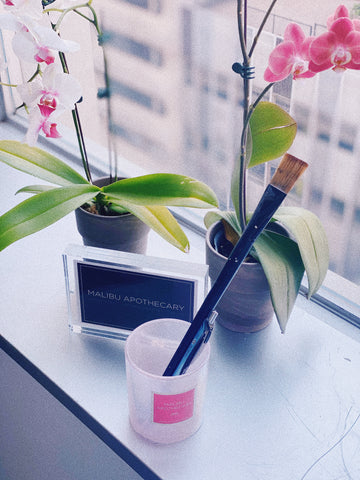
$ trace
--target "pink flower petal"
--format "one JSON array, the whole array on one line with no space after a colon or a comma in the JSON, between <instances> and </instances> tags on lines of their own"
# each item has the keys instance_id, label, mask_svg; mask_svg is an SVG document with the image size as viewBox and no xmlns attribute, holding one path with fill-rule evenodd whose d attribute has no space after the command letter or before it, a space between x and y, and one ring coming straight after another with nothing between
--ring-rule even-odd
<instances>
[{"instance_id":1,"label":"pink flower petal","mask_svg":"<svg viewBox=\"0 0 360 480\"><path fill-rule=\"evenodd\" d=\"M55 59L54 55L53 55L47 47L42 46L38 46L36 55L34 56L35 60L39 63L44 62L48 65L54 63Z\"/></svg>"},{"instance_id":2,"label":"pink flower petal","mask_svg":"<svg viewBox=\"0 0 360 480\"><path fill-rule=\"evenodd\" d=\"M350 51L351 57L351 62L355 62L353 63L358 64L360 63L360 32L359 32L354 31L349 34L347 38L348 44L348 50Z\"/></svg>"},{"instance_id":3,"label":"pink flower petal","mask_svg":"<svg viewBox=\"0 0 360 480\"><path fill-rule=\"evenodd\" d=\"M302 44L303 43L305 39L305 35L300 26L295 23L289 23L286 28L284 34L284 42L292 42L296 45L296 49L300 49Z\"/></svg>"},{"instance_id":4,"label":"pink flower petal","mask_svg":"<svg viewBox=\"0 0 360 480\"><path fill-rule=\"evenodd\" d=\"M61 134L57 131L56 127L58 126L55 124L51 124L51 137L53 138L57 138L61 137Z\"/></svg>"},{"instance_id":5,"label":"pink flower petal","mask_svg":"<svg viewBox=\"0 0 360 480\"><path fill-rule=\"evenodd\" d=\"M352 22L353 22L353 26L355 31L360 31L360 19L353 19Z\"/></svg>"},{"instance_id":6,"label":"pink flower petal","mask_svg":"<svg viewBox=\"0 0 360 480\"><path fill-rule=\"evenodd\" d=\"M349 12L346 6L344 5L339 5L336 10L334 14L335 19L343 17L349 17Z\"/></svg>"},{"instance_id":7,"label":"pink flower petal","mask_svg":"<svg viewBox=\"0 0 360 480\"><path fill-rule=\"evenodd\" d=\"M309 70L308 70L305 72L300 74L293 77L294 79L294 80L302 78L311 78L315 76L316 74L316 72L313 72Z\"/></svg>"},{"instance_id":8,"label":"pink flower petal","mask_svg":"<svg viewBox=\"0 0 360 480\"><path fill-rule=\"evenodd\" d=\"M293 57L295 53L294 44L291 42L283 42L276 47L271 53L269 59L269 67L272 72L276 75L280 75L290 67L290 69L293 62Z\"/></svg>"},{"instance_id":9,"label":"pink flower petal","mask_svg":"<svg viewBox=\"0 0 360 480\"><path fill-rule=\"evenodd\" d=\"M42 117L47 118L56 110L54 108L48 105L42 104L38 104L38 106L40 110Z\"/></svg>"},{"instance_id":10,"label":"pink flower petal","mask_svg":"<svg viewBox=\"0 0 360 480\"><path fill-rule=\"evenodd\" d=\"M360 70L360 63L356 63L351 61L352 62L349 62L346 66L347 68L355 70Z\"/></svg>"},{"instance_id":11,"label":"pink flower petal","mask_svg":"<svg viewBox=\"0 0 360 480\"><path fill-rule=\"evenodd\" d=\"M337 42L344 42L346 38L346 37L350 32L354 30L353 24L351 20L348 18L340 18L334 22L331 27L330 30L332 32L336 35Z\"/></svg>"},{"instance_id":12,"label":"pink flower petal","mask_svg":"<svg viewBox=\"0 0 360 480\"><path fill-rule=\"evenodd\" d=\"M325 62L321 64L318 64L311 61L309 63L309 71L310 71L316 74L322 71L324 71L333 67L333 65L330 59Z\"/></svg>"},{"instance_id":13,"label":"pink flower petal","mask_svg":"<svg viewBox=\"0 0 360 480\"><path fill-rule=\"evenodd\" d=\"M57 130L57 125L58 124L52 123L47 131L46 133L45 131L46 137L53 138L57 138L61 137L61 135Z\"/></svg>"},{"instance_id":14,"label":"pink flower petal","mask_svg":"<svg viewBox=\"0 0 360 480\"><path fill-rule=\"evenodd\" d=\"M347 7L343 5L339 5L341 6L338 6L334 14L335 15L330 16L327 21L327 26L330 31L331 26L338 18L345 17L349 17L349 13Z\"/></svg>"},{"instance_id":15,"label":"pink flower petal","mask_svg":"<svg viewBox=\"0 0 360 480\"><path fill-rule=\"evenodd\" d=\"M360 45L360 32L354 30L348 34L345 40L345 45L351 53L354 61L358 62L358 61L354 59L357 58L360 52L359 53Z\"/></svg>"},{"instance_id":16,"label":"pink flower petal","mask_svg":"<svg viewBox=\"0 0 360 480\"><path fill-rule=\"evenodd\" d=\"M315 37L307 37L302 44L299 51L300 56L305 60L310 60L310 47Z\"/></svg>"},{"instance_id":17,"label":"pink flower petal","mask_svg":"<svg viewBox=\"0 0 360 480\"><path fill-rule=\"evenodd\" d=\"M331 56L332 52L335 47L337 42L336 35L332 32L327 32L314 39L310 46L310 60L316 64L321 65L329 60Z\"/></svg>"},{"instance_id":18,"label":"pink flower petal","mask_svg":"<svg viewBox=\"0 0 360 480\"><path fill-rule=\"evenodd\" d=\"M264 75L264 77L265 81L270 82L277 82L282 80L289 76L291 72L291 65L289 65L287 69L282 72L282 73L277 75L272 72L269 67L265 70Z\"/></svg>"}]
</instances>

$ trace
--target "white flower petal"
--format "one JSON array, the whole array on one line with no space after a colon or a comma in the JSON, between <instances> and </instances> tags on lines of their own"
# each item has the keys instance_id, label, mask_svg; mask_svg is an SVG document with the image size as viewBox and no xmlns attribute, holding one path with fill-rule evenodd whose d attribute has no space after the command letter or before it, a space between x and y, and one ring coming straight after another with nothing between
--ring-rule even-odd
<instances>
[{"instance_id":1,"label":"white flower petal","mask_svg":"<svg viewBox=\"0 0 360 480\"><path fill-rule=\"evenodd\" d=\"M43 14L42 9L42 5L40 0L12 0L13 6L4 6L4 8L18 17L29 16L35 19L41 18Z\"/></svg>"},{"instance_id":2,"label":"white flower petal","mask_svg":"<svg viewBox=\"0 0 360 480\"><path fill-rule=\"evenodd\" d=\"M21 31L14 35L12 42L12 47L15 54L21 59L28 62L36 63L35 56L37 51L35 43L30 33Z\"/></svg>"},{"instance_id":3,"label":"white flower petal","mask_svg":"<svg viewBox=\"0 0 360 480\"><path fill-rule=\"evenodd\" d=\"M27 82L18 86L17 89L21 98L26 105L30 107L34 105L38 100L42 93L43 87L42 83L38 77L31 82Z\"/></svg>"},{"instance_id":4,"label":"white flower petal","mask_svg":"<svg viewBox=\"0 0 360 480\"><path fill-rule=\"evenodd\" d=\"M51 28L45 27L41 25L35 24L32 27L32 32L37 38L40 44L47 47L58 51L65 52L73 52L79 50L79 44L70 40L65 40L59 37L59 35Z\"/></svg>"},{"instance_id":5,"label":"white flower petal","mask_svg":"<svg viewBox=\"0 0 360 480\"><path fill-rule=\"evenodd\" d=\"M56 75L55 82L56 88L59 93L59 102L67 109L73 109L75 104L80 98L82 94L81 86L77 79L72 76L68 74L61 73L61 74Z\"/></svg>"},{"instance_id":6,"label":"white flower petal","mask_svg":"<svg viewBox=\"0 0 360 480\"><path fill-rule=\"evenodd\" d=\"M17 17L12 14L8 13L6 13L0 15L0 28L3 29L13 31L18 31L22 28L23 24Z\"/></svg>"},{"instance_id":7,"label":"white flower petal","mask_svg":"<svg viewBox=\"0 0 360 480\"><path fill-rule=\"evenodd\" d=\"M37 106L30 110L29 117L29 124L25 139L25 141L28 145L33 146L36 144L43 120L43 118Z\"/></svg>"},{"instance_id":8,"label":"white flower petal","mask_svg":"<svg viewBox=\"0 0 360 480\"><path fill-rule=\"evenodd\" d=\"M43 84L46 89L53 89L55 84L55 77L57 74L62 72L60 65L52 64L46 67L43 72L42 79Z\"/></svg>"}]
</instances>

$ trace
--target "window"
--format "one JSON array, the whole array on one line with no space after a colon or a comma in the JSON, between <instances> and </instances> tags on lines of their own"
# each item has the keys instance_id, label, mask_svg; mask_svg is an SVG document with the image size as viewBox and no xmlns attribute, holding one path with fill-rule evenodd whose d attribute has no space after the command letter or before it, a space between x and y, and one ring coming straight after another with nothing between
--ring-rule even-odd
<instances>
[{"instance_id":1,"label":"window","mask_svg":"<svg viewBox=\"0 0 360 480\"><path fill-rule=\"evenodd\" d=\"M217 96L225 100L228 98L227 87L227 80L226 76L220 74L220 75L217 76Z\"/></svg>"},{"instance_id":2,"label":"window","mask_svg":"<svg viewBox=\"0 0 360 480\"><path fill-rule=\"evenodd\" d=\"M313 203L320 204L322 200L323 196L323 192L317 188L315 186L311 191L311 200Z\"/></svg>"},{"instance_id":3,"label":"window","mask_svg":"<svg viewBox=\"0 0 360 480\"><path fill-rule=\"evenodd\" d=\"M232 168L231 161L237 157L241 130L243 93L239 76L231 70L232 63L239 61L239 43L234 2L183 0L164 2L157 0L102 0L101 7L106 13L106 32L108 36L108 59L113 96L111 103L115 115L111 130L117 141L117 151L129 161L144 169L152 171L169 171L195 176L216 190L223 205L229 205L229 180ZM327 72L298 83L288 79L276 85L264 99L274 101L291 113L298 124L298 134L291 151L310 163L310 171L301 188L292 194L290 203L313 210L325 224L330 242L331 264L335 272L354 282L360 282L360 256L356 247L356 239L359 233L360 214L358 186L360 182L360 140L359 135L360 109L356 108L360 101L359 81L360 71L346 71L344 77ZM328 14L334 13L332 8L313 1L311 14L298 8L294 2L280 2L267 22L264 39L258 42L255 61L255 80L252 93L254 98L264 88L263 72L269 53L278 42L290 20L300 23L307 34L317 34L323 30ZM251 202L255 203L267 172L263 164L250 171L248 192ZM94 104L90 114L83 117L83 123L89 122L89 135L98 140L96 127L92 126L96 109L100 112L100 123L106 124L105 100L98 100L98 105ZM260 9L249 6L249 38L254 35L263 15ZM13 108L9 94L5 94L9 113ZM98 87L103 85L103 78L99 76L95 79ZM339 258L340 249L346 257L342 262ZM219 168L223 169L224 174L220 183Z\"/></svg>"},{"instance_id":4,"label":"window","mask_svg":"<svg viewBox=\"0 0 360 480\"><path fill-rule=\"evenodd\" d=\"M115 96L118 95L123 97L148 109L160 114L164 114L166 109L164 104L161 99L155 98L135 88L129 86L119 81L111 80L110 85L111 95Z\"/></svg>"},{"instance_id":5,"label":"window","mask_svg":"<svg viewBox=\"0 0 360 480\"><path fill-rule=\"evenodd\" d=\"M345 122L341 124L340 128L339 139L338 144L339 148L353 152L355 146L355 142L357 133L357 125L346 122Z\"/></svg>"},{"instance_id":6,"label":"window","mask_svg":"<svg viewBox=\"0 0 360 480\"><path fill-rule=\"evenodd\" d=\"M160 13L162 8L161 1L162 0L121 0L130 4L144 9L148 9L157 13Z\"/></svg>"},{"instance_id":7,"label":"window","mask_svg":"<svg viewBox=\"0 0 360 480\"><path fill-rule=\"evenodd\" d=\"M342 216L344 212L345 206L345 202L337 198L333 197L332 199L331 197L331 202L330 206L331 210L335 215Z\"/></svg>"},{"instance_id":8,"label":"window","mask_svg":"<svg viewBox=\"0 0 360 480\"><path fill-rule=\"evenodd\" d=\"M360 206L358 207L356 207L354 213L354 221L359 224L360 224Z\"/></svg>"},{"instance_id":9,"label":"window","mask_svg":"<svg viewBox=\"0 0 360 480\"><path fill-rule=\"evenodd\" d=\"M116 49L134 56L158 66L161 66L163 62L163 56L161 50L153 47L149 44L142 42L136 40L126 35L123 35L117 32L113 31L107 30L105 35L106 41L109 45Z\"/></svg>"}]
</instances>

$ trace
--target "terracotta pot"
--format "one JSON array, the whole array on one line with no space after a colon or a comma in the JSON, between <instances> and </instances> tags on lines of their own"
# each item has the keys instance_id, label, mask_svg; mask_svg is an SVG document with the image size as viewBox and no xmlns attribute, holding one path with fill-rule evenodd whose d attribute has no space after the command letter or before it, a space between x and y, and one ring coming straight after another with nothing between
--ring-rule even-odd
<instances>
[{"instance_id":1,"label":"terracotta pot","mask_svg":"<svg viewBox=\"0 0 360 480\"><path fill-rule=\"evenodd\" d=\"M148 235L150 228L136 217L130 213L113 216L107 216L94 214L87 211L80 207L75 212L77 227L79 232L83 238L84 245L123 251L133 253L143 254L146 252ZM109 184L109 178L101 178L93 183L101 187Z\"/></svg>"},{"instance_id":2,"label":"terracotta pot","mask_svg":"<svg viewBox=\"0 0 360 480\"><path fill-rule=\"evenodd\" d=\"M263 270L260 264L256 262L244 262L219 303L216 309L218 313L217 322L229 330L240 332L254 332L265 328L271 321L274 315L274 311L272 306L269 286ZM214 237L223 227L219 221L209 229L206 236L206 260L209 267L209 273L212 284L214 282L226 262L227 258L216 251L214 247Z\"/></svg>"}]
</instances>

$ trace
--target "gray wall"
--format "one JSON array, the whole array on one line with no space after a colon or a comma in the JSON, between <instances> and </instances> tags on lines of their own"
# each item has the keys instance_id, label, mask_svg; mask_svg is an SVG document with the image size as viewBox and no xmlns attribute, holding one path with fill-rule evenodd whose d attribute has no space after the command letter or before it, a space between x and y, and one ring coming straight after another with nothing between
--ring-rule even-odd
<instances>
[{"instance_id":1,"label":"gray wall","mask_svg":"<svg viewBox=\"0 0 360 480\"><path fill-rule=\"evenodd\" d=\"M135 472L47 391L40 385L11 358L0 349L0 480L9 480L137 480L142 478Z\"/></svg>"}]
</instances>

